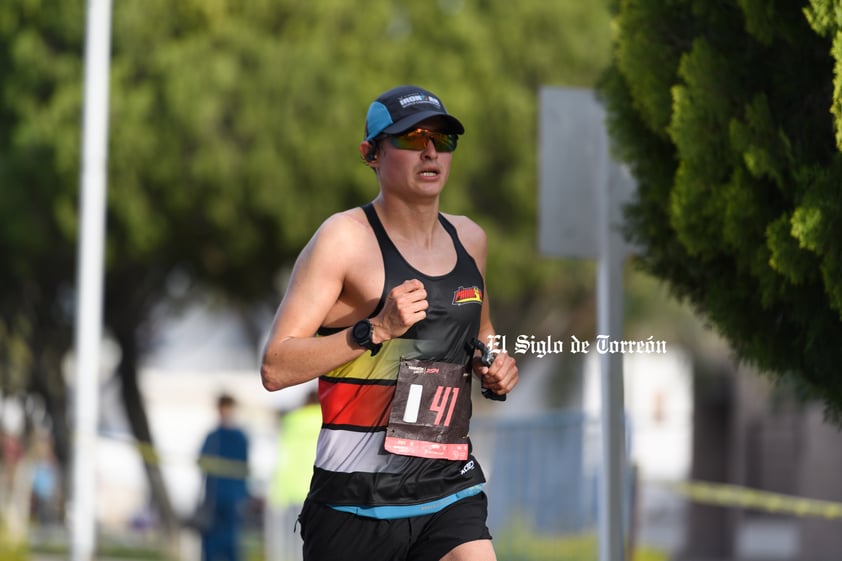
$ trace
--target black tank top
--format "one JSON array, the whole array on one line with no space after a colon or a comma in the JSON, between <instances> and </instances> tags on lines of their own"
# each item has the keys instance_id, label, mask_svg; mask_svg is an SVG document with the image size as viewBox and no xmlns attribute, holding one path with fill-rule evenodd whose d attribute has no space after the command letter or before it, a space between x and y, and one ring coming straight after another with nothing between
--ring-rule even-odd
<instances>
[{"instance_id":1,"label":"black tank top","mask_svg":"<svg viewBox=\"0 0 842 561\"><path fill-rule=\"evenodd\" d=\"M384 448L385 433L389 418L400 359L422 359L467 364L471 354L466 347L467 341L478 335L484 288L482 276L474 260L463 247L452 224L439 214L439 221L453 241L457 256L456 264L450 272L440 276L430 276L416 270L402 256L389 238L371 203L362 207L377 238L384 263L385 279L381 296L372 316L378 313L391 289L406 280L415 278L423 283L428 294L428 316L399 338L386 341L375 357L368 352L320 377L319 394L323 418L310 492L310 499L334 505L405 505L437 500L485 481L482 471L474 456L462 461L420 458L387 453ZM327 334L338 329L319 329L320 334Z\"/></svg>"},{"instance_id":2,"label":"black tank top","mask_svg":"<svg viewBox=\"0 0 842 561\"><path fill-rule=\"evenodd\" d=\"M401 338L415 341L418 356L406 357L449 362L468 362L466 343L478 333L484 286L482 277L473 258L469 255L460 241L454 226L439 213L439 222L452 239L457 256L456 264L450 272L440 276L427 275L412 267L404 258L388 236L373 206L370 202L363 208L378 240L384 264L385 280L382 294L372 316L379 313L391 289L410 279L417 279L422 282L426 291L429 306L426 318L409 329Z\"/></svg>"}]
</instances>

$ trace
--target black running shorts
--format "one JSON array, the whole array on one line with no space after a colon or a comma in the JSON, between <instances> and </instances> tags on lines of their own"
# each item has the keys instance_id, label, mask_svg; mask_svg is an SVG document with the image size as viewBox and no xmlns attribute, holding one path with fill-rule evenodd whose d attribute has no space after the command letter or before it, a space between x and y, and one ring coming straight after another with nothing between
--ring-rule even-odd
<instances>
[{"instance_id":1,"label":"black running shorts","mask_svg":"<svg viewBox=\"0 0 842 561\"><path fill-rule=\"evenodd\" d=\"M304 541L304 561L439 561L444 555L461 544L476 540L492 538L486 525L487 515L487 498L484 492L455 502L438 513L421 516L388 520L375 519L338 511L322 504L306 500L300 516L301 534Z\"/></svg>"}]
</instances>

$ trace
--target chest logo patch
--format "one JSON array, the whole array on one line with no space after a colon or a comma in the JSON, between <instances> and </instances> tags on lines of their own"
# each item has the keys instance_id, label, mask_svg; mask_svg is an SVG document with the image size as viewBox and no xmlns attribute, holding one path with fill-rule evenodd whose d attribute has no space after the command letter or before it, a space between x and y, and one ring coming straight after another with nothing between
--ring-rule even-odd
<instances>
[{"instance_id":1,"label":"chest logo patch","mask_svg":"<svg viewBox=\"0 0 842 561\"><path fill-rule=\"evenodd\" d=\"M461 286L454 292L452 304L459 306L472 303L481 304L483 299L482 290L475 286L466 288Z\"/></svg>"}]
</instances>

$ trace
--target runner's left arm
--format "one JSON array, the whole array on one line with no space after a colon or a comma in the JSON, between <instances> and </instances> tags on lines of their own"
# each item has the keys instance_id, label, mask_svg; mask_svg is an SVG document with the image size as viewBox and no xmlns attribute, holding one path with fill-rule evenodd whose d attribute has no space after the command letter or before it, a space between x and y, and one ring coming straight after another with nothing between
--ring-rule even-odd
<instances>
[{"instance_id":1,"label":"runner's left arm","mask_svg":"<svg viewBox=\"0 0 842 561\"><path fill-rule=\"evenodd\" d=\"M491 347L494 338L497 334L491 321L488 285L486 278L487 244L487 236L481 227L466 217L451 217L452 222L456 225L461 241L474 259L483 277L485 288L483 297L480 326L478 336L480 341ZM512 391L518 381L518 369L515 359L506 352L499 352L490 366L482 365L478 351L473 358L473 372L482 379L483 387L488 388L498 395L504 395Z\"/></svg>"}]
</instances>

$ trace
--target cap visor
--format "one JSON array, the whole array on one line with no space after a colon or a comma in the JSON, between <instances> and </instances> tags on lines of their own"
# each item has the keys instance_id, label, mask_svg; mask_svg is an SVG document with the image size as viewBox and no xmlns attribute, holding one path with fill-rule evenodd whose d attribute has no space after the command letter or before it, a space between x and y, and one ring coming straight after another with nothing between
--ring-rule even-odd
<instances>
[{"instance_id":1,"label":"cap visor","mask_svg":"<svg viewBox=\"0 0 842 561\"><path fill-rule=\"evenodd\" d=\"M441 117L447 124L446 129L440 132L460 134L464 134L464 128L460 121L451 115L435 111L424 111L410 115L383 129L382 133L389 134L397 134L409 130L419 123L427 119L434 117Z\"/></svg>"}]
</instances>

